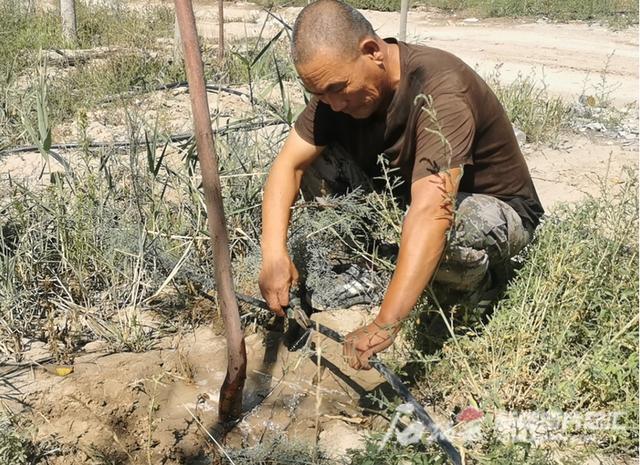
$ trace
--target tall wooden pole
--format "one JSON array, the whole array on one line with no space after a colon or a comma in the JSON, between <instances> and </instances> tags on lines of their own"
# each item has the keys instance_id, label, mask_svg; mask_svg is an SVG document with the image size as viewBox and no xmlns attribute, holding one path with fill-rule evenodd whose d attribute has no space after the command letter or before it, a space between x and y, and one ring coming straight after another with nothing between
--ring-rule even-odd
<instances>
[{"instance_id":1,"label":"tall wooden pole","mask_svg":"<svg viewBox=\"0 0 640 465\"><path fill-rule=\"evenodd\" d=\"M406 34L407 20L409 5L409 0L401 0L400 24L399 27L399 40L404 42L406 39Z\"/></svg>"},{"instance_id":2,"label":"tall wooden pole","mask_svg":"<svg viewBox=\"0 0 640 465\"><path fill-rule=\"evenodd\" d=\"M223 0L218 0L218 11L219 33L218 41L219 43L218 56L221 61L224 57L225 53L224 22L224 11Z\"/></svg>"},{"instance_id":3,"label":"tall wooden pole","mask_svg":"<svg viewBox=\"0 0 640 465\"><path fill-rule=\"evenodd\" d=\"M191 0L175 0L175 9L184 50L184 57L192 109L197 147L208 218L208 229L213 244L215 277L227 342L228 360L227 373L220 393L219 406L219 420L225 422L239 418L242 405L242 392L246 376L246 350L233 283L227 231L221 193L221 189L205 84L203 64L199 46L195 20Z\"/></svg>"}]
</instances>

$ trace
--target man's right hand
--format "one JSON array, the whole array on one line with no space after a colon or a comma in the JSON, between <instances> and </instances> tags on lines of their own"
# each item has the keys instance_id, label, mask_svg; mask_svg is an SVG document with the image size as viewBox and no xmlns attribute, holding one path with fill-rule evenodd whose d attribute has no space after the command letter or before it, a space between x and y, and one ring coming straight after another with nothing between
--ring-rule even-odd
<instances>
[{"instance_id":1,"label":"man's right hand","mask_svg":"<svg viewBox=\"0 0 640 465\"><path fill-rule=\"evenodd\" d=\"M273 258L263 258L262 266L259 278L259 285L262 296L266 301L271 311L281 317L286 316L283 307L289 306L289 292L293 284L297 282L299 277L297 269L290 258L286 253L280 256Z\"/></svg>"},{"instance_id":2,"label":"man's right hand","mask_svg":"<svg viewBox=\"0 0 640 465\"><path fill-rule=\"evenodd\" d=\"M298 273L287 252L287 231L290 218L290 211L299 191L304 171L322 151L324 147L315 146L304 140L292 129L282 149L274 161L269 173L263 194L261 247L263 254L263 261L259 281L260 290L270 309L279 316L285 316L283 308L289 304L289 292L292 284L298 280Z\"/></svg>"}]
</instances>

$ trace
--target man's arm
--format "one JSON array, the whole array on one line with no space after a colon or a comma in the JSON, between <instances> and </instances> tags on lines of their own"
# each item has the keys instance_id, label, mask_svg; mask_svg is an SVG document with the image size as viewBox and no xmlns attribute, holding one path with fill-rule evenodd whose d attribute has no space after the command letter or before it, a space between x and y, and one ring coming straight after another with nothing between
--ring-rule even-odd
<instances>
[{"instance_id":1,"label":"man's arm","mask_svg":"<svg viewBox=\"0 0 640 465\"><path fill-rule=\"evenodd\" d=\"M262 234L261 238L262 260L262 266L259 281L260 290L272 311L281 316L285 316L282 307L289 304L289 290L292 283L298 279L297 271L288 254L287 247L287 233L290 216L290 209L297 196L304 171L322 151L324 147L315 146L302 139L293 128L271 167L264 190L262 208Z\"/></svg>"},{"instance_id":2,"label":"man's arm","mask_svg":"<svg viewBox=\"0 0 640 465\"><path fill-rule=\"evenodd\" d=\"M403 223L397 266L386 293L379 313L373 323L357 330L347 336L344 348L345 354L351 366L357 369L370 369L367 361L371 356L390 346L401 322L407 317L417 302L435 272L446 244L446 234L452 223L454 202L462 172L461 168L453 168L412 182L411 194L412 198L411 205Z\"/></svg>"}]
</instances>

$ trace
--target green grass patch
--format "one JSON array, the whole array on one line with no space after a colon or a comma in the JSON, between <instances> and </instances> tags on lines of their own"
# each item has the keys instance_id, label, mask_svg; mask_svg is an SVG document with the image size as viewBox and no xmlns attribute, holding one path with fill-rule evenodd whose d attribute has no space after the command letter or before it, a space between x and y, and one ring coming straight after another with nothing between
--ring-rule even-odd
<instances>
[{"instance_id":1,"label":"green grass patch","mask_svg":"<svg viewBox=\"0 0 640 465\"><path fill-rule=\"evenodd\" d=\"M152 45L158 37L171 37L174 23L172 10L166 7L155 6L137 10L128 9L121 6L88 5L83 2L77 2L78 44L65 44L61 32L60 19L54 10L30 12L24 7L24 3L13 0L0 0L0 23L2 27L0 45L0 76L4 82L37 62L38 51L42 49L64 48L66 46L73 48L91 48L99 46L124 46L134 48L140 48Z\"/></svg>"},{"instance_id":2,"label":"green grass patch","mask_svg":"<svg viewBox=\"0 0 640 465\"><path fill-rule=\"evenodd\" d=\"M163 37L173 37L174 15L173 9L165 5L155 5L138 8L127 8L124 3L117 2L113 5L87 4L83 2L76 2L77 6L78 34L78 48L90 48L98 46L112 46L119 45L131 47L140 47L153 46L156 39Z\"/></svg>"},{"instance_id":3,"label":"green grass patch","mask_svg":"<svg viewBox=\"0 0 640 465\"><path fill-rule=\"evenodd\" d=\"M566 413L605 412L620 412L619 428L589 431L600 451L635 454L638 438L638 235L637 173L631 172L617 185L602 185L602 197L589 199L575 206L567 206L546 220L526 254L526 262L486 326L454 337L444 345L438 363L425 362L428 368L420 390L423 395L440 398L448 405L462 408L476 401L485 412L502 411L561 411Z\"/></svg>"},{"instance_id":4,"label":"green grass patch","mask_svg":"<svg viewBox=\"0 0 640 465\"><path fill-rule=\"evenodd\" d=\"M12 465L26 465L32 462L34 448L23 432L19 432L14 418L10 418L3 414L0 418L0 463Z\"/></svg>"},{"instance_id":5,"label":"green grass patch","mask_svg":"<svg viewBox=\"0 0 640 465\"><path fill-rule=\"evenodd\" d=\"M377 434L367 439L365 449L353 452L350 457L352 465L402 464L407 465L445 465L451 463L441 449L428 440L425 434L420 442L410 445L402 445L393 439L390 440L383 446ZM496 441L492 441L490 437L485 437L481 452L467 454L465 457L467 465L555 465L559 462L555 459L552 451L527 443L504 443ZM578 465L578 463L570 460L564 460L562 465Z\"/></svg>"},{"instance_id":6,"label":"green grass patch","mask_svg":"<svg viewBox=\"0 0 640 465\"><path fill-rule=\"evenodd\" d=\"M140 92L153 89L160 85L185 80L186 78L182 64L174 62L167 57L157 54L151 54L144 51L132 52L123 51L98 62L86 64L72 69L65 75L58 79L51 79L50 104L50 110L53 122L58 123L73 117L78 113L92 108L109 97L121 95L125 97L128 92ZM121 104L122 98L116 98L117 103Z\"/></svg>"},{"instance_id":7,"label":"green grass patch","mask_svg":"<svg viewBox=\"0 0 640 465\"><path fill-rule=\"evenodd\" d=\"M457 11L466 10L471 13L489 17L496 17L509 16L513 17L528 16L544 16L552 19L563 20L592 20L603 19L616 24L638 24L638 2L631 0L529 0L525 1L515 0L421 0L420 4L439 8L451 11Z\"/></svg>"},{"instance_id":8,"label":"green grass patch","mask_svg":"<svg viewBox=\"0 0 640 465\"><path fill-rule=\"evenodd\" d=\"M0 146L25 143L21 119L29 110L31 95L39 84L33 79L34 71L42 62L42 50L108 47L115 50L100 58L77 62L75 66L56 69L52 64L47 68L56 79L51 79L48 109L53 123L58 123L96 104L106 97L131 90L149 89L161 83L185 78L182 65L173 63L170 55L156 42L159 37L171 37L173 33L173 12L166 7L157 6L136 10L124 8L120 3L113 6L89 6L83 2L77 2L78 32L78 44L68 44L62 39L59 16L53 11L29 12L22 3L11 0L0 0L0 23L2 27L0 45L0 140Z\"/></svg>"},{"instance_id":9,"label":"green grass patch","mask_svg":"<svg viewBox=\"0 0 640 465\"><path fill-rule=\"evenodd\" d=\"M510 121L527 134L527 142L535 143L553 141L559 134L562 129L568 127L570 115L568 106L558 97L549 96L545 84L536 82L535 75L520 75L513 81L509 83L500 82L500 68L498 67L484 79L493 90L505 109Z\"/></svg>"}]
</instances>

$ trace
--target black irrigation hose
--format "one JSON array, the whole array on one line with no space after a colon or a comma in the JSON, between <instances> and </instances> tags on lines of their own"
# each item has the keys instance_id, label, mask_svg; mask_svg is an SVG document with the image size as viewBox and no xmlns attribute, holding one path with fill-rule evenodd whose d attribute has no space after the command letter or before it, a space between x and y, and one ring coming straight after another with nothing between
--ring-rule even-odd
<instances>
[{"instance_id":1,"label":"black irrigation hose","mask_svg":"<svg viewBox=\"0 0 640 465\"><path fill-rule=\"evenodd\" d=\"M369 360L370 365L380 373L399 396L406 402L411 404L417 417L432 435L437 443L446 454L454 465L462 465L462 460L459 452L433 420L423 407L422 407L397 375L375 356ZM344 342L344 337L332 329L315 322L312 329L340 344ZM265 301L246 295L236 293L236 296L239 301L246 303L255 307L268 310L269 308ZM201 290L200 294L210 299L212 297Z\"/></svg>"},{"instance_id":2,"label":"black irrigation hose","mask_svg":"<svg viewBox=\"0 0 640 465\"><path fill-rule=\"evenodd\" d=\"M252 130L259 129L270 126L282 125L287 123L278 119L272 119L250 123L233 123L223 127L213 130L214 134L219 135L223 135L233 131L244 130ZM98 142L85 144L74 142L76 143L58 144L53 144L49 149L62 150L68 150L84 148L89 148L93 149L102 148L125 148L134 144L131 142L115 142L111 143L103 142ZM34 145L29 146L22 146L11 149L0 150L0 156L19 153L39 151L39 147ZM193 138L193 134L189 133L177 134L168 136L169 142L179 142ZM53 158L64 166L67 162L57 154ZM146 141L140 141L136 145L145 145Z\"/></svg>"},{"instance_id":3,"label":"black irrigation hose","mask_svg":"<svg viewBox=\"0 0 640 465\"><path fill-rule=\"evenodd\" d=\"M179 88L188 88L188 84L187 81L177 81L175 82L162 84L150 89L146 89L134 90L108 97L98 102L101 104L110 103L122 97L129 97L146 93ZM253 105L259 105L264 106L277 113L278 111L277 107L264 100L258 100L250 94L236 89L219 85L207 84L206 87L207 91L212 92L223 92L233 95L247 98Z\"/></svg>"}]
</instances>

